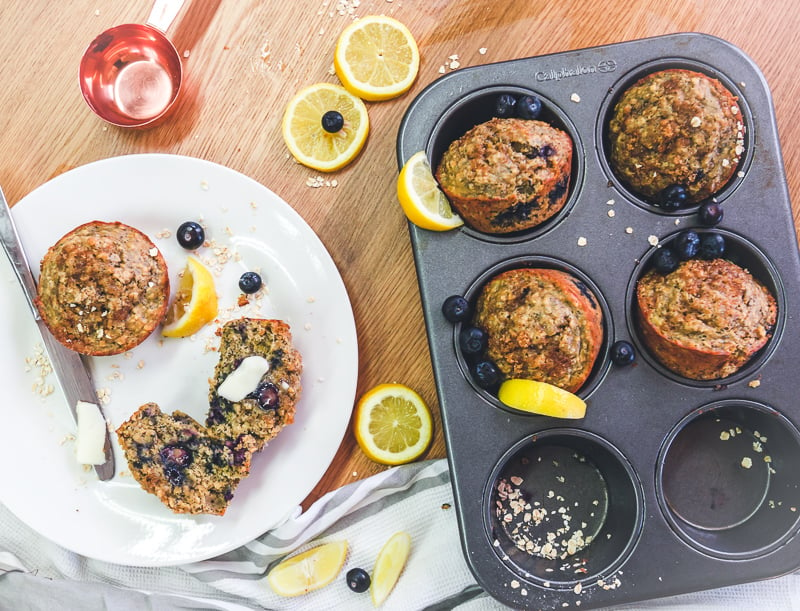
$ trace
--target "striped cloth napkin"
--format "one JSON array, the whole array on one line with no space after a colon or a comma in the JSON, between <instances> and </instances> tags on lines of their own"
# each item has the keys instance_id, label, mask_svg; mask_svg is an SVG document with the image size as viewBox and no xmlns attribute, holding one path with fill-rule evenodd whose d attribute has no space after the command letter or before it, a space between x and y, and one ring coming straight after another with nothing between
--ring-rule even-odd
<instances>
[{"instance_id":1,"label":"striped cloth napkin","mask_svg":"<svg viewBox=\"0 0 800 611\"><path fill-rule=\"evenodd\" d=\"M447 463L442 459L393 468L325 495L303 514L299 508L287 521L244 546L211 560L167 568L130 567L102 562L80 556L41 538L0 504L0 610L39 611L69 610L94 611L168 611L175 610L212 611L345 609L351 611L374 609L368 593L357 594L349 590L342 575L353 566L370 571L380 548L392 533L402 529L412 536L412 552L400 578L382 610L475 611L505 609L477 585L466 564L461 551ZM702 609L800 611L800 572L777 579L626 606L617 609L666 609L681 611ZM321 590L296 598L282 598L272 593L264 576L285 556L324 542L345 539L349 543L348 557L341 577Z\"/></svg>"}]
</instances>

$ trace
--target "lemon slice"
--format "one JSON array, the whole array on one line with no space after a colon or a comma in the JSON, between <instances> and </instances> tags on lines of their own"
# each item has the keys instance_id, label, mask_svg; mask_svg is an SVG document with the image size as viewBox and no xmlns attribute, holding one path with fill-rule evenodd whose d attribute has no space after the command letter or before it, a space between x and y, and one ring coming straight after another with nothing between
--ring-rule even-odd
<instances>
[{"instance_id":1,"label":"lemon slice","mask_svg":"<svg viewBox=\"0 0 800 611\"><path fill-rule=\"evenodd\" d=\"M401 206L408 219L416 225L425 229L436 231L444 231L454 229L464 224L462 218L453 211L448 200L439 187L424 151L420 151L411 156L401 169L397 182L397 195Z\"/></svg>"},{"instance_id":2,"label":"lemon slice","mask_svg":"<svg viewBox=\"0 0 800 611\"><path fill-rule=\"evenodd\" d=\"M419 457L427 449L432 437L432 420L430 411L424 400L415 391L401 384L381 384L366 392L358 402L355 419L355 437L363 452L371 459L382 464L395 465L407 463Z\"/></svg>"},{"instance_id":3,"label":"lemon slice","mask_svg":"<svg viewBox=\"0 0 800 611\"><path fill-rule=\"evenodd\" d=\"M166 315L161 332L164 337L187 337L197 332L206 324L216 317L218 310L217 296L213 277L210 271L196 257L189 255L187 259L187 263L180 279L178 289Z\"/></svg>"},{"instance_id":4,"label":"lemon slice","mask_svg":"<svg viewBox=\"0 0 800 611\"><path fill-rule=\"evenodd\" d=\"M506 405L522 411L559 418L572 419L579 419L585 416L586 404L581 398L574 394L548 383L526 379L507 379L501 385L498 392L498 399Z\"/></svg>"},{"instance_id":5,"label":"lemon slice","mask_svg":"<svg viewBox=\"0 0 800 611\"><path fill-rule=\"evenodd\" d=\"M267 580L270 586L275 593L281 596L289 597L301 595L326 586L336 578L345 562L348 546L347 541L338 541L320 545L283 561L273 568L268 575Z\"/></svg>"},{"instance_id":6,"label":"lemon slice","mask_svg":"<svg viewBox=\"0 0 800 611\"><path fill-rule=\"evenodd\" d=\"M392 591L406 563L410 551L411 541L410 535L401 531L394 534L385 544L379 553L374 566L370 591L374 606L378 607L383 603Z\"/></svg>"},{"instance_id":7,"label":"lemon slice","mask_svg":"<svg viewBox=\"0 0 800 611\"><path fill-rule=\"evenodd\" d=\"M339 85L327 83L317 83L301 90L290 100L285 110L282 122L282 132L285 143L297 161L319 171L330 172L340 169L349 163L358 155L365 143L369 132L369 120L366 107L362 100ZM342 127L332 132L323 128L323 116L330 112L339 113Z\"/></svg>"},{"instance_id":8,"label":"lemon slice","mask_svg":"<svg viewBox=\"0 0 800 611\"><path fill-rule=\"evenodd\" d=\"M413 36L406 26L392 17L372 15L361 18L353 22L343 30L337 41L334 53L334 67L337 75L347 90L367 101L378 101L391 99L405 93L412 85L416 78L419 69L420 57L418 48Z\"/></svg>"}]
</instances>

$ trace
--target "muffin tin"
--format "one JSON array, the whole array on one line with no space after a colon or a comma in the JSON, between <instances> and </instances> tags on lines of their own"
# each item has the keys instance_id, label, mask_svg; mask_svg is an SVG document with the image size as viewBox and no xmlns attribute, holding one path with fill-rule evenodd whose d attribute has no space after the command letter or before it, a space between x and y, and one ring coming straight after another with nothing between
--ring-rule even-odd
<instances>
[{"instance_id":1,"label":"muffin tin","mask_svg":"<svg viewBox=\"0 0 800 611\"><path fill-rule=\"evenodd\" d=\"M462 69L436 80L412 102L399 129L397 144L398 164L424 149L434 168L449 143L476 124L491 118L494 100L501 93L533 93L543 101L545 120L569 132L575 148L570 196L562 212L534 230L505 235L484 234L466 227L440 234L409 225L440 406L464 554L479 584L492 596L513 608L552 609L578 605L587 609L724 586L781 575L800 568L800 432L800 381L794 364L800 355L800 329L790 321L800 299L800 260L770 92L760 71L742 51L722 40L703 34L685 33ZM582 420L561 420L523 413L507 407L473 381L457 340L462 323L450 324L440 310L448 295L463 295L473 303L483 283L501 270L528 265L562 269L580 277L599 298L605 319L603 348L590 378L578 394L587 401L587 415ZM725 212L721 225L701 228L695 206L669 212L629 191L608 166L605 128L617 95L644 73L676 67L704 72L718 79L739 97L745 128L745 149L735 178L715 196ZM715 381L692 381L668 371L649 354L637 331L634 312L636 280L648 269L654 252L687 227L724 234L728 255L767 285L777 299L779 315L772 339L737 374ZM632 342L638 355L634 364L623 367L610 363L611 346L617 339Z\"/></svg>"}]
</instances>

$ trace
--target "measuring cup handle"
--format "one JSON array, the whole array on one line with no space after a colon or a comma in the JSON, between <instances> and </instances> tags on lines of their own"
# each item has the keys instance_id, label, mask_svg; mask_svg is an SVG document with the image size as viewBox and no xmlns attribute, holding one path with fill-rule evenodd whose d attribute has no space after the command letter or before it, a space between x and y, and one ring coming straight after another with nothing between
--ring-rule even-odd
<instances>
[{"instance_id":1,"label":"measuring cup handle","mask_svg":"<svg viewBox=\"0 0 800 611\"><path fill-rule=\"evenodd\" d=\"M156 28L162 32L166 33L171 24L184 3L184 0L155 0L151 13L146 22L146 24Z\"/></svg>"}]
</instances>

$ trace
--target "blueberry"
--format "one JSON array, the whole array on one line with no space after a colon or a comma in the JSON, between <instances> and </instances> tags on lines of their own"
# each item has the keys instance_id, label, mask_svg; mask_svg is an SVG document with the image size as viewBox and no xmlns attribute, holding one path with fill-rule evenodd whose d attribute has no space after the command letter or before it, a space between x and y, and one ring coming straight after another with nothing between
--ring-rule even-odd
<instances>
[{"instance_id":1,"label":"blueberry","mask_svg":"<svg viewBox=\"0 0 800 611\"><path fill-rule=\"evenodd\" d=\"M472 375L478 386L485 389L489 389L497 385L500 380L501 375L499 370L495 364L488 360L483 360L476 363L472 368Z\"/></svg>"},{"instance_id":2,"label":"blueberry","mask_svg":"<svg viewBox=\"0 0 800 611\"><path fill-rule=\"evenodd\" d=\"M265 381L259 384L255 391L251 394L258 402L260 407L265 410L273 410L278 408L279 402L279 392L277 386L271 382Z\"/></svg>"},{"instance_id":3,"label":"blueberry","mask_svg":"<svg viewBox=\"0 0 800 611\"><path fill-rule=\"evenodd\" d=\"M698 215L701 223L706 226L713 226L719 224L723 218L723 209L717 202L709 202L704 204L699 208Z\"/></svg>"},{"instance_id":4,"label":"blueberry","mask_svg":"<svg viewBox=\"0 0 800 611\"><path fill-rule=\"evenodd\" d=\"M179 445L172 446L166 446L160 450L159 455L165 466L173 466L177 468L183 469L187 467L192 463L193 457L191 452L186 448Z\"/></svg>"},{"instance_id":5,"label":"blueberry","mask_svg":"<svg viewBox=\"0 0 800 611\"><path fill-rule=\"evenodd\" d=\"M452 295L445 300L442 307L443 314L448 321L452 323L462 322L470 316L470 309L469 304L465 298L459 295Z\"/></svg>"},{"instance_id":6,"label":"blueberry","mask_svg":"<svg viewBox=\"0 0 800 611\"><path fill-rule=\"evenodd\" d=\"M517 100L512 94L502 94L496 99L495 110L495 116L502 118L508 118L514 116L515 108Z\"/></svg>"},{"instance_id":7,"label":"blueberry","mask_svg":"<svg viewBox=\"0 0 800 611\"><path fill-rule=\"evenodd\" d=\"M541 113L542 107L542 103L538 97L530 95L524 95L517 100L516 107L516 114L519 118L526 119L537 119Z\"/></svg>"},{"instance_id":8,"label":"blueberry","mask_svg":"<svg viewBox=\"0 0 800 611\"><path fill-rule=\"evenodd\" d=\"M681 207L687 202L688 196L687 190L683 185L675 184L676 185L671 185L662 190L659 196L659 205L666 210L676 210Z\"/></svg>"},{"instance_id":9,"label":"blueberry","mask_svg":"<svg viewBox=\"0 0 800 611\"><path fill-rule=\"evenodd\" d=\"M194 250L198 248L204 243L205 238L204 230L199 223L192 221L187 221L180 225L177 232L177 239L182 248L189 250Z\"/></svg>"},{"instance_id":10,"label":"blueberry","mask_svg":"<svg viewBox=\"0 0 800 611\"><path fill-rule=\"evenodd\" d=\"M182 486L185 482L185 476L184 471L173 465L164 465L164 473L168 481L174 486Z\"/></svg>"},{"instance_id":11,"label":"blueberry","mask_svg":"<svg viewBox=\"0 0 800 611\"><path fill-rule=\"evenodd\" d=\"M657 250L653 258L653 264L655 269L662 274L667 274L678 268L679 261L676 255L672 249L667 247L662 247Z\"/></svg>"},{"instance_id":12,"label":"blueberry","mask_svg":"<svg viewBox=\"0 0 800 611\"><path fill-rule=\"evenodd\" d=\"M486 349L488 342L488 336L483 330L477 327L466 326L459 332L459 345L463 353L467 356L476 356L482 354Z\"/></svg>"},{"instance_id":13,"label":"blueberry","mask_svg":"<svg viewBox=\"0 0 800 611\"><path fill-rule=\"evenodd\" d=\"M680 260L688 260L696 256L698 252L700 244L700 236L696 231L689 229L678 234L674 241L674 249L675 253Z\"/></svg>"},{"instance_id":14,"label":"blueberry","mask_svg":"<svg viewBox=\"0 0 800 611\"><path fill-rule=\"evenodd\" d=\"M634 348L630 342L623 340L619 340L612 345L611 352L611 359L613 363L619 366L623 366L631 364L635 359L635 353Z\"/></svg>"},{"instance_id":15,"label":"blueberry","mask_svg":"<svg viewBox=\"0 0 800 611\"><path fill-rule=\"evenodd\" d=\"M322 127L326 132L335 133L339 132L344 127L344 120L343 116L339 111L331 110L324 113L321 120Z\"/></svg>"},{"instance_id":16,"label":"blueberry","mask_svg":"<svg viewBox=\"0 0 800 611\"><path fill-rule=\"evenodd\" d=\"M362 593L368 590L370 585L371 580L369 574L363 568L353 568L347 572L346 579L348 586L351 590L358 593Z\"/></svg>"},{"instance_id":17,"label":"blueberry","mask_svg":"<svg viewBox=\"0 0 800 611\"><path fill-rule=\"evenodd\" d=\"M709 233L704 233L701 237L699 252L700 258L709 260L722 257L725 252L726 246L724 237L720 234L711 232Z\"/></svg>"},{"instance_id":18,"label":"blueberry","mask_svg":"<svg viewBox=\"0 0 800 611\"><path fill-rule=\"evenodd\" d=\"M240 278L238 284L241 291L246 294L252 294L258 291L262 285L262 280L260 275L255 272L249 271L243 273Z\"/></svg>"}]
</instances>

